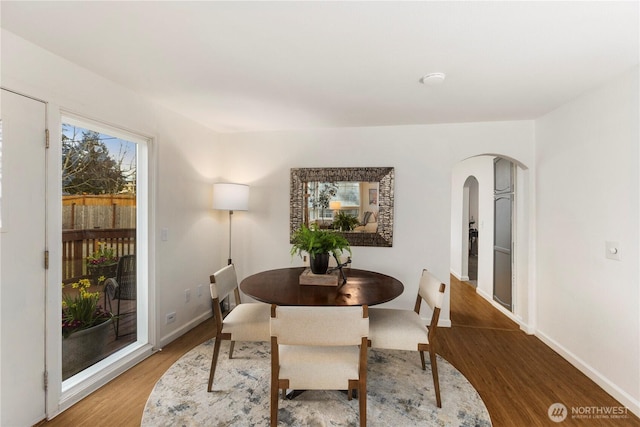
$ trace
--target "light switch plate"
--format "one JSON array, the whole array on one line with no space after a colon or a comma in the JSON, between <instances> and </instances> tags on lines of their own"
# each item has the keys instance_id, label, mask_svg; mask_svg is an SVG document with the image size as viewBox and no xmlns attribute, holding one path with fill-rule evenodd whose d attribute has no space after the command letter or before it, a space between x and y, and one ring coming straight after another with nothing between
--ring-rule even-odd
<instances>
[{"instance_id":1,"label":"light switch plate","mask_svg":"<svg viewBox=\"0 0 640 427\"><path fill-rule=\"evenodd\" d=\"M620 247L619 242L611 241L606 241L606 258L616 260L620 260Z\"/></svg>"}]
</instances>

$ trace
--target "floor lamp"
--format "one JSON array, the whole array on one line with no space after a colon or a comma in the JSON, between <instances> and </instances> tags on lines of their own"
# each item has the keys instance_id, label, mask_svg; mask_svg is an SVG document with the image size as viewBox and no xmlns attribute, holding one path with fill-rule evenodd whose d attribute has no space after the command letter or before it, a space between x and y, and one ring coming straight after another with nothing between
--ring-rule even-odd
<instances>
[{"instance_id":1,"label":"floor lamp","mask_svg":"<svg viewBox=\"0 0 640 427\"><path fill-rule=\"evenodd\" d=\"M228 264L232 264L231 246L232 242L232 217L234 211L248 211L249 186L244 184L224 183L215 183L213 186L213 209L220 210L227 210L229 213L229 241Z\"/></svg>"}]
</instances>

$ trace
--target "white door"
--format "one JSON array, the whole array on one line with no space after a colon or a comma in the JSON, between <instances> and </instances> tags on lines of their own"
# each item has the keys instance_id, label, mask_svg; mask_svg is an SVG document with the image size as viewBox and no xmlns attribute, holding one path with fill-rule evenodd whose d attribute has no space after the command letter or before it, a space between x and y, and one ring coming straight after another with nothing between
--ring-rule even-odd
<instances>
[{"instance_id":1,"label":"white door","mask_svg":"<svg viewBox=\"0 0 640 427\"><path fill-rule=\"evenodd\" d=\"M2 138L0 147L1 153L1 184L0 283L1 328L0 333L0 426L30 426L45 418L45 395L44 382L45 360L45 274L44 261L45 239L45 136L46 104L14 93L3 89L1 95Z\"/></svg>"}]
</instances>

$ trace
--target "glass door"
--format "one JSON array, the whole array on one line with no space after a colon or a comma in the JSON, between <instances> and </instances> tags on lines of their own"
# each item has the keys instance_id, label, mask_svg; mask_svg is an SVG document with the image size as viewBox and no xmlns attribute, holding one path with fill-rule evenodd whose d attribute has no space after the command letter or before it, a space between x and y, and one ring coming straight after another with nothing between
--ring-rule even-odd
<instances>
[{"instance_id":1,"label":"glass door","mask_svg":"<svg viewBox=\"0 0 640 427\"><path fill-rule=\"evenodd\" d=\"M139 288L145 285L138 280L138 256L140 245L146 243L138 240L138 219L140 214L139 169L141 143L134 140L135 136L123 135L122 131L73 117L63 117L61 133L62 151L62 261L62 378L63 382L128 346L138 341L140 312L146 305L144 299L139 299Z\"/></svg>"},{"instance_id":2,"label":"glass door","mask_svg":"<svg viewBox=\"0 0 640 427\"><path fill-rule=\"evenodd\" d=\"M513 312L512 301L512 293L513 285L512 277L513 219L513 211L515 192L515 167L512 162L503 158L495 158L494 163L494 296L494 300L508 310Z\"/></svg>"}]
</instances>

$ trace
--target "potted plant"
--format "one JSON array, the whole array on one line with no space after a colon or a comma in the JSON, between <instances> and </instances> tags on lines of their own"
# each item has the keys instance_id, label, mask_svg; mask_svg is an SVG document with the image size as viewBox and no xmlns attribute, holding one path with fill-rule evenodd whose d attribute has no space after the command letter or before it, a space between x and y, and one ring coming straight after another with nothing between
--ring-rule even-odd
<instances>
[{"instance_id":1,"label":"potted plant","mask_svg":"<svg viewBox=\"0 0 640 427\"><path fill-rule=\"evenodd\" d=\"M344 212L338 212L335 217L333 223L333 228L343 231L351 231L357 226L359 222L357 217Z\"/></svg>"},{"instance_id":2,"label":"potted plant","mask_svg":"<svg viewBox=\"0 0 640 427\"><path fill-rule=\"evenodd\" d=\"M63 380L100 361L103 356L109 326L113 320L113 316L99 305L100 292L88 292L92 282L87 279L80 279L79 281L66 286L71 288L68 292L63 291L62 302L62 360Z\"/></svg>"},{"instance_id":3,"label":"potted plant","mask_svg":"<svg viewBox=\"0 0 640 427\"><path fill-rule=\"evenodd\" d=\"M93 253L86 258L87 262L87 271L91 278L94 284L101 284L108 278L115 276L118 259L113 248L108 248L104 242L100 242L97 244L98 248Z\"/></svg>"},{"instance_id":4,"label":"potted plant","mask_svg":"<svg viewBox=\"0 0 640 427\"><path fill-rule=\"evenodd\" d=\"M328 268L329 256L331 254L338 260L344 250L351 254L350 244L345 237L334 231L330 230L320 230L316 224L312 224L311 228L303 225L293 233L291 241L292 245L291 251L291 255L297 254L301 256L305 252L309 254L311 271L315 274L325 274Z\"/></svg>"}]
</instances>

